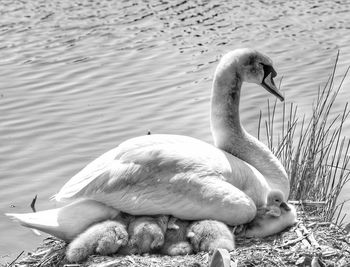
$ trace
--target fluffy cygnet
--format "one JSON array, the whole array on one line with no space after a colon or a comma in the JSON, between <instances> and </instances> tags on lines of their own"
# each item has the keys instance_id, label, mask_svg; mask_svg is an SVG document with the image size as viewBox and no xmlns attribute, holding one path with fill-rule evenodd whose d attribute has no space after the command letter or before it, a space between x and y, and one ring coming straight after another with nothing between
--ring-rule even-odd
<instances>
[{"instance_id":1,"label":"fluffy cygnet","mask_svg":"<svg viewBox=\"0 0 350 267\"><path fill-rule=\"evenodd\" d=\"M143 216L141 217L135 217L130 223L128 227L129 239L127 245L123 247L119 250L119 254L125 255L134 254L140 254L149 253L155 250L160 248L164 243L164 236L167 226L169 217L167 216L151 217Z\"/></svg>"},{"instance_id":2,"label":"fluffy cygnet","mask_svg":"<svg viewBox=\"0 0 350 267\"><path fill-rule=\"evenodd\" d=\"M191 254L193 251L192 247L187 236L187 229L191 222L178 219L171 217L168 224L168 228L165 234L165 240L164 244L161 248L160 252L163 254L173 256L180 255L184 255Z\"/></svg>"},{"instance_id":3,"label":"fluffy cygnet","mask_svg":"<svg viewBox=\"0 0 350 267\"><path fill-rule=\"evenodd\" d=\"M232 233L227 225L219 221L211 220L204 220L198 221L192 223L188 228L188 232L187 236L188 236L195 252L204 251L212 251L218 248L227 249L225 250L231 251L235 249L234 237Z\"/></svg>"},{"instance_id":4,"label":"fluffy cygnet","mask_svg":"<svg viewBox=\"0 0 350 267\"><path fill-rule=\"evenodd\" d=\"M125 246L128 241L128 233L126 228L126 224L122 221L107 220L103 222L96 224L90 227L75 238L68 246L66 252L66 257L69 262L80 262L86 259L90 255L96 253L102 255L106 255L116 253L121 246Z\"/></svg>"},{"instance_id":5,"label":"fluffy cygnet","mask_svg":"<svg viewBox=\"0 0 350 267\"><path fill-rule=\"evenodd\" d=\"M294 206L289 204L285 202L281 202L279 208L274 207L274 209L266 209L264 213L260 211L254 220L246 225L244 230L241 234L245 235L247 237L263 237L271 235L278 233L291 226L297 222L297 216L296 211ZM279 211L276 213L275 211Z\"/></svg>"}]
</instances>

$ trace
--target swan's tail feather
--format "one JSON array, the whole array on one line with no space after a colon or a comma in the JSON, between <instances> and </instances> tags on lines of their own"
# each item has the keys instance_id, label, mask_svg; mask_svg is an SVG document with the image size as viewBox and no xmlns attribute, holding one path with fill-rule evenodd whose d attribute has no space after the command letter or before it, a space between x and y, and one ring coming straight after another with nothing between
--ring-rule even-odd
<instances>
[{"instance_id":1,"label":"swan's tail feather","mask_svg":"<svg viewBox=\"0 0 350 267\"><path fill-rule=\"evenodd\" d=\"M61 200L58 196L58 194L55 194L50 197L50 201L51 201L64 202L62 201Z\"/></svg>"},{"instance_id":2,"label":"swan's tail feather","mask_svg":"<svg viewBox=\"0 0 350 267\"><path fill-rule=\"evenodd\" d=\"M50 210L33 213L26 213L22 214L14 213L6 213L5 215L9 217L13 220L18 222L22 225L28 227L38 229L44 227L56 227L58 226L57 217L57 209L52 209L54 210Z\"/></svg>"},{"instance_id":3,"label":"swan's tail feather","mask_svg":"<svg viewBox=\"0 0 350 267\"><path fill-rule=\"evenodd\" d=\"M49 233L49 234L53 234L52 230L56 227L58 226L57 219L57 211L55 210L51 210L49 211L45 211L33 213L17 214L19 213L5 213L5 215L9 217L14 221L18 222L22 225L26 227L31 228L35 234L40 235L42 234L36 230L38 230Z\"/></svg>"},{"instance_id":4,"label":"swan's tail feather","mask_svg":"<svg viewBox=\"0 0 350 267\"><path fill-rule=\"evenodd\" d=\"M57 237L66 241L69 241L73 239L79 234L93 224L102 221L115 218L119 213L119 211L104 204L93 200L80 200L60 208L41 211L33 213L17 214L19 213L8 213L4 215L11 217L14 220L19 222L23 226L36 229Z\"/></svg>"},{"instance_id":5,"label":"swan's tail feather","mask_svg":"<svg viewBox=\"0 0 350 267\"><path fill-rule=\"evenodd\" d=\"M31 228L30 228L35 235L41 236L41 232L38 231L38 230Z\"/></svg>"},{"instance_id":6,"label":"swan's tail feather","mask_svg":"<svg viewBox=\"0 0 350 267\"><path fill-rule=\"evenodd\" d=\"M9 217L13 220L19 222L23 226L30 228L37 234L41 235L37 230L44 232L62 239L67 241L67 236L65 232L62 228L59 223L59 213L60 209L52 209L50 210L42 211L34 213L26 213L22 214L14 213L6 213L5 215Z\"/></svg>"},{"instance_id":7,"label":"swan's tail feather","mask_svg":"<svg viewBox=\"0 0 350 267\"><path fill-rule=\"evenodd\" d=\"M19 218L21 218L23 214L7 213L4 214L14 221L18 222L22 225L30 228L35 235L41 236L41 233L36 229L32 228L28 225L26 225L25 221Z\"/></svg>"}]
</instances>

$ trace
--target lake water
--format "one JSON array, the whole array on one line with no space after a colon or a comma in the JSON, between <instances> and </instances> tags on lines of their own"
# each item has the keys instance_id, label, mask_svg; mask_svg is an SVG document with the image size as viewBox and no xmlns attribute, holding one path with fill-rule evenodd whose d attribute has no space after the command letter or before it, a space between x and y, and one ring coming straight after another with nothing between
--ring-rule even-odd
<instances>
[{"instance_id":1,"label":"lake water","mask_svg":"<svg viewBox=\"0 0 350 267\"><path fill-rule=\"evenodd\" d=\"M12 261L22 250L30 250L36 247L44 237L36 237L31 231L12 222L4 216L3 212L30 212L30 204L34 196L38 195L36 208L40 210L56 207L56 203L48 200L67 180L93 159L126 139L151 132L189 135L212 143L209 125L209 101L212 77L219 58L227 51L241 47L252 47L269 55L273 60L278 73L277 82L283 77L282 87L287 103L293 102L299 106L299 113L308 117L319 86L325 83L332 69L336 54L340 49L340 60L338 66L338 78L342 75L350 64L350 1L219 1L156 0L146 1L112 1L58 0L54 1L4 0L0 2L0 231L0 262ZM272 102L275 98L259 87L250 85L243 88L241 110L241 118L247 130L256 136L260 109L265 110L268 97ZM350 77L345 80L332 114L339 114L350 97ZM343 134L350 135L350 122L346 121ZM343 198L350 193L349 185L343 192Z\"/></svg>"}]
</instances>

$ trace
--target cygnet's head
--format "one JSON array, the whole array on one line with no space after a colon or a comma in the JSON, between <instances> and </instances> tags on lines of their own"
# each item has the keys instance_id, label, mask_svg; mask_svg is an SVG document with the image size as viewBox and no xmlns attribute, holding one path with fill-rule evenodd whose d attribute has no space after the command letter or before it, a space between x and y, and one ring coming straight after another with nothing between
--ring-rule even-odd
<instances>
[{"instance_id":1,"label":"cygnet's head","mask_svg":"<svg viewBox=\"0 0 350 267\"><path fill-rule=\"evenodd\" d=\"M280 190L276 189L272 189L269 193L267 197L267 205L273 205L280 206L280 205L284 200L284 196L282 192Z\"/></svg>"},{"instance_id":2,"label":"cygnet's head","mask_svg":"<svg viewBox=\"0 0 350 267\"><path fill-rule=\"evenodd\" d=\"M281 211L283 210L287 210L290 208L289 207L284 201L284 197L283 193L279 190L271 190L268 195L267 197L266 208L266 213L270 215L275 216L277 217L281 215Z\"/></svg>"},{"instance_id":3,"label":"cygnet's head","mask_svg":"<svg viewBox=\"0 0 350 267\"><path fill-rule=\"evenodd\" d=\"M277 97L282 101L284 101L284 97L278 89L275 84L273 78L277 76L277 73L273 67L273 64L271 59L265 55L255 50L247 48L243 48L234 50L224 55L221 60L217 68L216 75L220 74L223 76L229 75L232 76L232 72L243 82L254 83L260 85L268 91ZM228 73L226 72L228 69Z\"/></svg>"}]
</instances>

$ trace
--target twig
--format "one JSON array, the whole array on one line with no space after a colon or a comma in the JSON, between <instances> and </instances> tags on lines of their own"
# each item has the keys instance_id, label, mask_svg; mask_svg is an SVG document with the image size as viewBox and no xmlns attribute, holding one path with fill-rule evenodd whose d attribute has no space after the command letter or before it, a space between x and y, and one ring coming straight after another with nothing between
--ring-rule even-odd
<instances>
[{"instance_id":1,"label":"twig","mask_svg":"<svg viewBox=\"0 0 350 267\"><path fill-rule=\"evenodd\" d=\"M305 200L301 201L297 201L293 200L295 201L288 201L288 203L296 205L312 206L317 207L322 207L326 205L326 201L311 201Z\"/></svg>"},{"instance_id":2,"label":"twig","mask_svg":"<svg viewBox=\"0 0 350 267\"><path fill-rule=\"evenodd\" d=\"M32 201L30 205L31 208L34 213L36 212L35 204L37 199L37 195L36 194ZM40 236L41 234L39 231L33 228L30 229L34 232L33 233Z\"/></svg>"},{"instance_id":3,"label":"twig","mask_svg":"<svg viewBox=\"0 0 350 267\"><path fill-rule=\"evenodd\" d=\"M293 245L301 241L307 237L305 236L301 236L293 240L291 240L279 246L282 248L288 247Z\"/></svg>"},{"instance_id":4,"label":"twig","mask_svg":"<svg viewBox=\"0 0 350 267\"><path fill-rule=\"evenodd\" d=\"M317 248L320 248L320 246L316 239L315 238L313 233L311 232L308 237L307 237L311 244L312 245Z\"/></svg>"},{"instance_id":5,"label":"twig","mask_svg":"<svg viewBox=\"0 0 350 267\"><path fill-rule=\"evenodd\" d=\"M333 224L330 222L318 222L317 225L320 226L330 226Z\"/></svg>"},{"instance_id":6,"label":"twig","mask_svg":"<svg viewBox=\"0 0 350 267\"><path fill-rule=\"evenodd\" d=\"M309 242L305 239L306 235L303 234L300 229L295 229L295 231L298 237L301 237L299 238L303 237L301 240L303 245L308 248L312 247L311 246Z\"/></svg>"},{"instance_id":7,"label":"twig","mask_svg":"<svg viewBox=\"0 0 350 267\"><path fill-rule=\"evenodd\" d=\"M338 251L334 250L329 249L331 250L325 251L322 253L323 258L324 257L330 257L334 256L339 255Z\"/></svg>"},{"instance_id":8,"label":"twig","mask_svg":"<svg viewBox=\"0 0 350 267\"><path fill-rule=\"evenodd\" d=\"M24 250L15 258L16 259L12 261L8 266L9 267L13 265L19 258L24 252Z\"/></svg>"},{"instance_id":9,"label":"twig","mask_svg":"<svg viewBox=\"0 0 350 267\"><path fill-rule=\"evenodd\" d=\"M36 212L35 205L37 198L37 194L33 199L30 205L30 206L34 213Z\"/></svg>"},{"instance_id":10,"label":"twig","mask_svg":"<svg viewBox=\"0 0 350 267\"><path fill-rule=\"evenodd\" d=\"M311 245L317 248L321 247L320 246L316 240L312 232L308 232L310 231L303 225L300 225L300 227L303 232L303 234L304 234Z\"/></svg>"}]
</instances>

